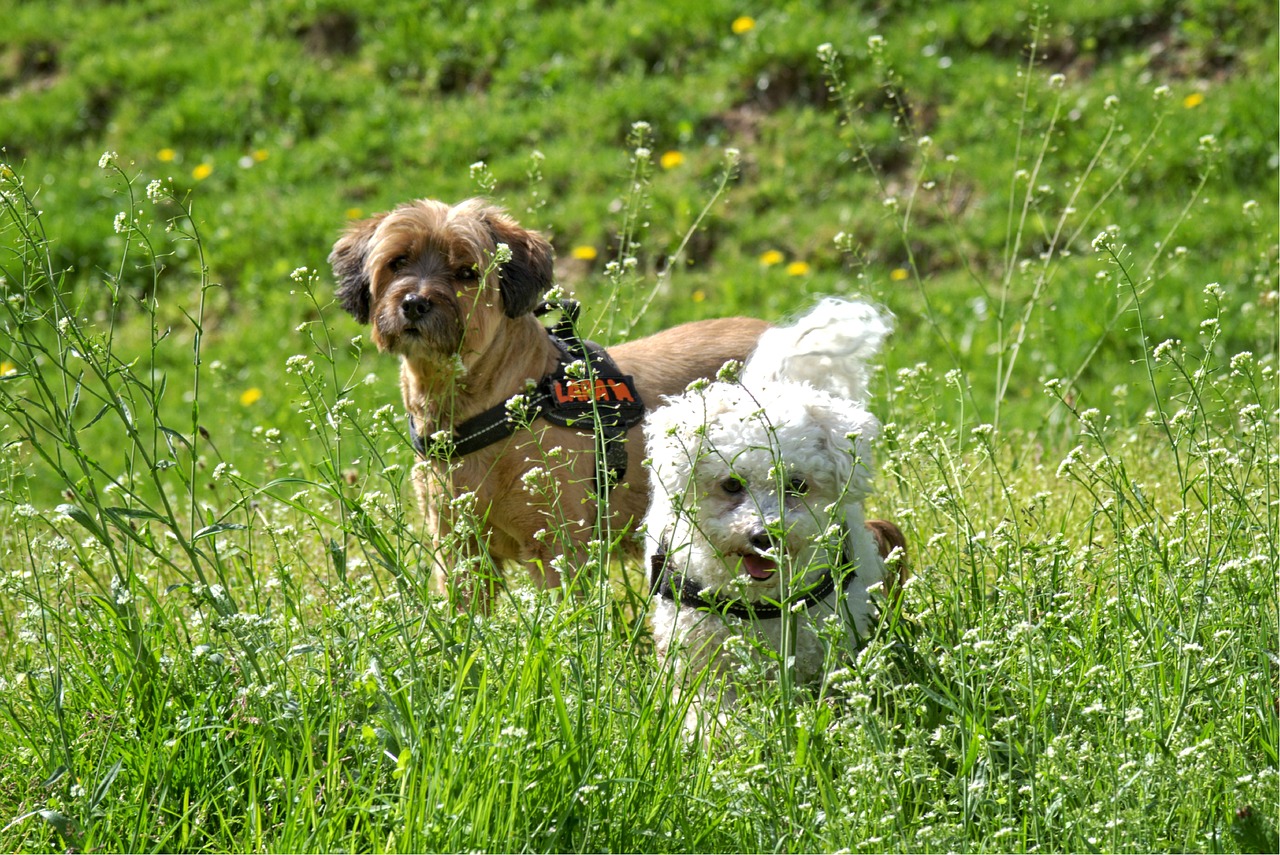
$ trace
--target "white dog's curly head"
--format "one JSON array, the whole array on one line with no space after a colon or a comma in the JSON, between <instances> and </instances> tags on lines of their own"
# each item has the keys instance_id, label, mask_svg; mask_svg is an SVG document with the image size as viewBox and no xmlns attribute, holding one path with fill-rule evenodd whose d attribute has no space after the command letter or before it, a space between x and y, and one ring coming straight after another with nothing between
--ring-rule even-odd
<instances>
[{"instance_id":1,"label":"white dog's curly head","mask_svg":"<svg viewBox=\"0 0 1280 855\"><path fill-rule=\"evenodd\" d=\"M720 381L678 397L652 413L645 429L655 486L654 499L647 519L649 538L662 538L667 557L699 589L713 589L733 598L755 601L782 598L790 581L846 561L849 532L863 530L862 502L870 492L874 473L870 448L880 429L879 421L858 403L826 393L806 383L775 381L744 386Z\"/></svg>"}]
</instances>

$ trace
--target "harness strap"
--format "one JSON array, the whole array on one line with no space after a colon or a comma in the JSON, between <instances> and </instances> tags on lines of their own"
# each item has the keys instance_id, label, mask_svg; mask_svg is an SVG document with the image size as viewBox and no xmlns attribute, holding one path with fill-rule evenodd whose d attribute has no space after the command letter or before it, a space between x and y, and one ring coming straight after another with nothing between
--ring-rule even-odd
<instances>
[{"instance_id":1,"label":"harness strap","mask_svg":"<svg viewBox=\"0 0 1280 855\"><path fill-rule=\"evenodd\" d=\"M850 567L842 579L837 580L834 567L825 567L815 587L809 588L803 595L789 603L752 603L735 600L714 601L703 598L697 585L684 575L673 570L668 559L669 545L666 532L660 537L658 548L651 559L650 574L651 593L699 610L751 619L777 619L799 603L806 610L823 600L838 587L845 588L857 576L846 550L842 550L839 566Z\"/></svg>"},{"instance_id":2,"label":"harness strap","mask_svg":"<svg viewBox=\"0 0 1280 855\"><path fill-rule=\"evenodd\" d=\"M611 488L624 477L627 469L625 433L644 418L644 404L630 376L623 375L605 349L594 342L580 340L574 331L579 309L575 300L554 304L544 303L534 311L538 316L559 307L563 316L546 332L559 353L556 371L542 378L515 412L507 401L494 406L456 426L448 443L428 446L412 414L407 414L410 439L415 450L422 456L442 460L455 460L510 436L528 423L540 417L560 426L593 432L596 437L596 459L603 459L607 487ZM583 370L569 377L569 366L580 362Z\"/></svg>"}]
</instances>

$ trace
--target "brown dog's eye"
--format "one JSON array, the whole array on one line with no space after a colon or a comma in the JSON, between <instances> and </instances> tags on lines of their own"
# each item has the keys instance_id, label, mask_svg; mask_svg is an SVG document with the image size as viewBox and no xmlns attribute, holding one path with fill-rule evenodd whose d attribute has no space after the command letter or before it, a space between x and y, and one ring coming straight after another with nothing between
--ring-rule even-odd
<instances>
[{"instance_id":1,"label":"brown dog's eye","mask_svg":"<svg viewBox=\"0 0 1280 855\"><path fill-rule=\"evenodd\" d=\"M409 255L398 255L389 262L387 266L392 273L400 273L408 263L409 259Z\"/></svg>"},{"instance_id":2,"label":"brown dog's eye","mask_svg":"<svg viewBox=\"0 0 1280 855\"><path fill-rule=\"evenodd\" d=\"M793 496L805 496L809 490L809 486L805 480L797 477L790 480L787 487L787 494Z\"/></svg>"},{"instance_id":3,"label":"brown dog's eye","mask_svg":"<svg viewBox=\"0 0 1280 855\"><path fill-rule=\"evenodd\" d=\"M478 277L478 272L474 264L466 266L461 266L455 269L454 274L455 281L475 281Z\"/></svg>"},{"instance_id":4,"label":"brown dog's eye","mask_svg":"<svg viewBox=\"0 0 1280 855\"><path fill-rule=\"evenodd\" d=\"M733 476L721 482L720 486L723 491L728 494L736 494L741 492L744 488L745 484L740 478Z\"/></svg>"}]
</instances>

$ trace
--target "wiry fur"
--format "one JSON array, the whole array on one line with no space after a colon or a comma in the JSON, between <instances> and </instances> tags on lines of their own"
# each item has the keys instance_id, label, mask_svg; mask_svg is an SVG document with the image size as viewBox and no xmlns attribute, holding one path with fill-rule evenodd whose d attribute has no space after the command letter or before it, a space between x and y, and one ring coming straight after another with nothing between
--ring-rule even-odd
<instances>
[{"instance_id":1,"label":"wiry fur","mask_svg":"<svg viewBox=\"0 0 1280 855\"><path fill-rule=\"evenodd\" d=\"M559 354L532 312L554 281L552 245L538 233L524 228L498 207L478 198L451 205L427 198L353 224L336 243L330 256L340 304L361 323L368 323L376 347L400 358L403 405L426 438L506 401L555 369ZM522 561L539 584L559 585L561 567L576 567L579 549L592 537L597 514L593 499L595 470L594 440L590 434L536 420L528 428L450 464L428 458L414 473L432 539L438 544L460 536L462 555L438 555L441 582L466 602L484 609L502 562ZM734 318L693 323L608 349L622 373L631 375L639 394L650 407L697 379L712 376L727 360L745 358L767 325L758 319ZM610 494L610 523L615 533L644 515L649 496L642 433L637 427L627 435L628 475ZM510 250L510 259L497 264L499 243Z\"/></svg>"},{"instance_id":2,"label":"wiry fur","mask_svg":"<svg viewBox=\"0 0 1280 855\"><path fill-rule=\"evenodd\" d=\"M903 541L896 525L864 519L863 501L872 491L874 470L871 450L881 425L865 406L869 362L892 327L889 318L866 304L827 299L795 323L765 332L737 382L716 382L673 399L650 415L646 430L656 493L646 518L650 563L665 548L665 566L691 583L708 602L777 603L816 584L826 567L853 565L853 581L795 616L794 629L785 628L788 618L748 620L695 608L666 597L656 597L652 619L659 658L673 658L681 683L710 672L690 713L689 725L699 722L701 703L723 688L725 704L732 702L735 689L719 680L729 671L732 647L777 659L788 639L796 683L819 682L834 652L851 652L873 631L876 612L868 588L893 585L883 557ZM834 620L837 651L816 630Z\"/></svg>"}]
</instances>

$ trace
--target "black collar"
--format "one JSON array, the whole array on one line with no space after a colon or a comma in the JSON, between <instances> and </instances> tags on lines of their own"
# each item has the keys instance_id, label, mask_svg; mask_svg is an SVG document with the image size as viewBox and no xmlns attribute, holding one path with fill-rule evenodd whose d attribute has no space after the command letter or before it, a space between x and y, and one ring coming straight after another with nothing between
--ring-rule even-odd
<instances>
[{"instance_id":1,"label":"black collar","mask_svg":"<svg viewBox=\"0 0 1280 855\"><path fill-rule=\"evenodd\" d=\"M651 560L650 574L651 592L690 608L752 619L775 619L799 605L807 610L830 595L838 587L845 588L857 575L846 549L843 549L838 567L825 567L816 585L782 603L765 602L757 603L735 600L704 600L698 586L684 575L673 570L668 559L669 546L665 532L660 539L658 548Z\"/></svg>"},{"instance_id":2,"label":"black collar","mask_svg":"<svg viewBox=\"0 0 1280 855\"><path fill-rule=\"evenodd\" d=\"M412 414L408 414L409 435L414 448L422 456L445 461L458 459L512 435L539 417L561 426L595 432L598 458L602 455L611 486L621 480L626 472L625 432L644 418L644 403L630 376L622 374L604 348L594 342L581 340L574 330L580 308L576 302L567 300L555 303L544 303L534 311L540 316L554 309L562 310L561 320L545 330L559 353L557 368L524 394L524 403L519 407L503 402L457 425L446 441L427 443ZM583 370L570 373L569 366L580 362Z\"/></svg>"}]
</instances>

